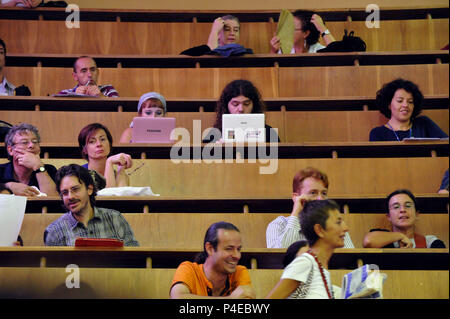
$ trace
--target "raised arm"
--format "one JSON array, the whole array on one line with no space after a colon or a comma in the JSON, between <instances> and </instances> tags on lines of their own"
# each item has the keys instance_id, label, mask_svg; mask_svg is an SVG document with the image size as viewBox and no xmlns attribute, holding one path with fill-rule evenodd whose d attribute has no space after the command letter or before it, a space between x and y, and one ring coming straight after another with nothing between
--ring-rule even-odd
<instances>
[{"instance_id":1,"label":"raised arm","mask_svg":"<svg viewBox=\"0 0 450 319\"><path fill-rule=\"evenodd\" d=\"M324 23L322 19L319 15L315 14L313 14L311 18L311 23L313 23L321 35L327 30L327 28ZM332 34L330 32L329 34L325 34L323 37L324 40L326 45L328 45L333 42L336 41Z\"/></svg>"},{"instance_id":2,"label":"raised arm","mask_svg":"<svg viewBox=\"0 0 450 319\"><path fill-rule=\"evenodd\" d=\"M211 31L209 35L207 44L210 48L212 50L216 49L218 46L219 34L222 30L224 28L225 22L221 17L215 19L212 26Z\"/></svg>"},{"instance_id":3,"label":"raised arm","mask_svg":"<svg viewBox=\"0 0 450 319\"><path fill-rule=\"evenodd\" d=\"M407 236L403 234L398 232L378 231L372 231L366 234L364 238L363 243L364 248L381 248L387 245L391 244L395 242L399 242L401 248L412 248L413 246L411 240Z\"/></svg>"}]
</instances>

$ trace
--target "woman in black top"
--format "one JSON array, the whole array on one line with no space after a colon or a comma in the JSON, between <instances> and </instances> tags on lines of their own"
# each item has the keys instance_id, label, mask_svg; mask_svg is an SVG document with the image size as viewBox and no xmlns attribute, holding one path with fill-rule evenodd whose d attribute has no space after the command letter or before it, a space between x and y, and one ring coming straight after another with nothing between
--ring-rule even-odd
<instances>
[{"instance_id":1,"label":"woman in black top","mask_svg":"<svg viewBox=\"0 0 450 319\"><path fill-rule=\"evenodd\" d=\"M401 79L397 79L384 85L382 89L377 92L376 101L380 111L389 121L384 125L372 129L370 133L370 141L401 141L405 138L448 138L447 134L439 128L439 126L426 116L417 116L421 113L422 107L423 96L417 85L409 81Z\"/></svg>"},{"instance_id":2,"label":"woman in black top","mask_svg":"<svg viewBox=\"0 0 450 319\"><path fill-rule=\"evenodd\" d=\"M239 80L235 80L229 83L224 89L217 104L216 111L216 120L214 126L215 130L210 130L203 139L203 143L217 142L221 140L222 124L222 114L239 114L264 113L265 105L257 88L253 84L252 82L241 79ZM280 142L277 132L273 128L266 124L265 129L266 142Z\"/></svg>"}]
</instances>

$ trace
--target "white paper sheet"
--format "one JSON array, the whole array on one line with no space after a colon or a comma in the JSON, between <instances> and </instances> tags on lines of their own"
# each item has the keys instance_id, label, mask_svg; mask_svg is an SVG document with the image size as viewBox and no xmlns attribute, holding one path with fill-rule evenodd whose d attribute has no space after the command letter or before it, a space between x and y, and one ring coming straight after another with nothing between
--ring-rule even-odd
<instances>
[{"instance_id":1,"label":"white paper sheet","mask_svg":"<svg viewBox=\"0 0 450 319\"><path fill-rule=\"evenodd\" d=\"M27 198L22 196L8 195L4 194L0 194L0 246L13 246L16 241L20 231L22 224L24 216L26 205Z\"/></svg>"}]
</instances>

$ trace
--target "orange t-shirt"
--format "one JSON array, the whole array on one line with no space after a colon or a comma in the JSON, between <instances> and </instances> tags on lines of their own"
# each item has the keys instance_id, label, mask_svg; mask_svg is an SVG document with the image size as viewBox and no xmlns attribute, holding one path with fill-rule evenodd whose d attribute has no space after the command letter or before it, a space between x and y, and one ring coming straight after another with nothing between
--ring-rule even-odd
<instances>
[{"instance_id":1,"label":"orange t-shirt","mask_svg":"<svg viewBox=\"0 0 450 319\"><path fill-rule=\"evenodd\" d=\"M172 281L171 288L178 283L182 283L188 286L189 289L192 294L203 296L212 296L212 291L213 287L210 281L206 277L203 270L203 264L199 264L186 261L179 265ZM238 265L234 273L228 275L228 279L224 290L222 291L221 296L229 296L238 286L245 285L251 285L251 280L248 272L245 266Z\"/></svg>"}]
</instances>

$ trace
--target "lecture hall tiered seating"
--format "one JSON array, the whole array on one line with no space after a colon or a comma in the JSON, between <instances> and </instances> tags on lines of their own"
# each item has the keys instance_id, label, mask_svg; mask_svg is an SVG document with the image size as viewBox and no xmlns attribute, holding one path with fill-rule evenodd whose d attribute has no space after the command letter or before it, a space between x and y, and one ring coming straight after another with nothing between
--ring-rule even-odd
<instances>
[{"instance_id":1,"label":"lecture hall tiered seating","mask_svg":"<svg viewBox=\"0 0 450 319\"><path fill-rule=\"evenodd\" d=\"M230 7L228 3L205 4L201 1L182 2L152 1L153 8L140 1L108 1L108 5L81 0L81 29L69 29L64 26L65 9L0 9L0 36L7 44L7 79L14 84L28 86L33 94L29 97L0 97L0 119L13 124L27 121L40 129L44 161L58 168L69 163L84 164L77 143L78 131L88 123L101 122L111 130L116 150L131 154L137 170L130 175L131 186L150 186L160 197L105 197L98 200L98 206L114 208L122 212L134 230L141 247L112 250L44 247L43 229L63 213L59 198L29 198L21 231L24 247L0 247L0 296L12 298L168 298L171 280L179 262L192 259L202 248L204 233L210 224L222 220L235 224L241 231L244 245L241 263L248 267L258 298L264 298L281 277L284 249L266 249L265 234L267 224L281 214L288 216L292 208L291 193L292 178L297 171L310 165L327 172L330 182L329 195L341 205L356 249L337 249L330 264L333 284L340 286L343 275L363 264L376 263L388 277L384 286L384 297L395 299L448 299L448 249L363 249L363 235L371 228L386 228L384 197L397 188L408 188L416 195L421 208L418 232L437 235L448 246L448 196L436 194L449 158L448 140L416 143L368 142L370 129L387 121L375 108L375 93L386 82L402 77L417 83L425 97L423 112L449 134L449 51L440 49L448 44L449 30L448 1L413 1L409 7L401 1L380 1L381 18L379 30L365 27L365 2L349 8L334 1L323 1L319 8L304 7L317 10L337 40L341 39L344 29L352 30L367 43L367 52L311 54L290 56L269 55L269 41L276 28L281 5L288 9L298 9L298 1L261 1L261 7ZM215 102L226 83L238 78L249 79L259 88L267 104L266 122L277 129L281 140L277 154L265 162L248 156L248 149L234 149L234 163L207 163L196 156L199 145L188 145L189 155L184 162L174 163L170 158L170 146L153 144L127 145L117 143L121 133L135 116L138 97L147 91L158 91L167 98L168 115L177 118L177 126L187 128L192 136L196 134L193 121L201 121L201 131L213 126ZM206 42L212 21L222 13L233 13L241 19L241 45L254 49L254 55L228 59L211 56L194 57L180 56L181 51ZM100 70L99 82L113 84L121 96L117 99L75 98L57 98L50 95L74 86L70 70L74 59L82 54L95 57ZM83 270L82 289L65 290L67 264L76 264ZM276 165L275 174L260 174L260 168ZM2 144L1 163L8 161Z\"/></svg>"}]
</instances>

